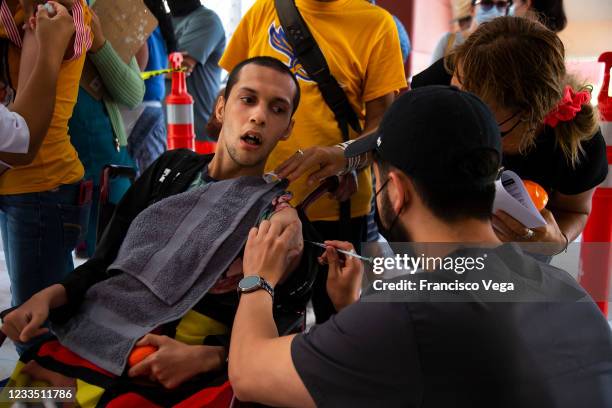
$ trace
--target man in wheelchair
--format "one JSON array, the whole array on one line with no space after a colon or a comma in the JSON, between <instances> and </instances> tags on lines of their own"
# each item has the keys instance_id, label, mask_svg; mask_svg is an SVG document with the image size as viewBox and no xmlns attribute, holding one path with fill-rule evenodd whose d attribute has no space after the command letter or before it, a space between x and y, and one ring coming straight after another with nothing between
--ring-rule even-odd
<instances>
[{"instance_id":1,"label":"man in wheelchair","mask_svg":"<svg viewBox=\"0 0 612 408\"><path fill-rule=\"evenodd\" d=\"M131 405L154 401L163 405L174 405L191 397L226 399L231 393L226 381L225 368L230 330L238 303L237 283L242 277L242 251L250 228L263 221L293 232L287 238L294 242L289 276L276 290L276 312L279 321L291 321L297 311L305 307L317 267L315 247L304 247L303 238L318 239L302 214L290 207L285 181L266 182L262 176L267 157L277 143L289 137L300 96L299 86L294 76L283 63L271 57L255 57L241 63L230 73L225 93L216 106L215 115L222 125L216 154L203 156L186 150L169 151L156 160L131 187L117 207L92 258L76 269L64 282L46 288L4 316L2 331L15 342L34 343L21 357L8 386L22 386L39 381L56 386L77 386L77 399L81 405L94 406L123 403ZM153 346L155 351L130 368L126 363L134 347ZM211 395L200 395L204 387L213 391ZM49 339L49 330L58 338ZM48 318L51 329L44 326Z\"/></svg>"}]
</instances>

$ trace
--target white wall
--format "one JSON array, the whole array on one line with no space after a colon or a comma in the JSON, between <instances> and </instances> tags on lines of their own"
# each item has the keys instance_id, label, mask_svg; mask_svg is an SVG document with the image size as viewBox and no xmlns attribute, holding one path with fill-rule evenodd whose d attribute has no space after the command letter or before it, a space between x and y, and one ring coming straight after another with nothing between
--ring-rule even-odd
<instances>
[{"instance_id":1,"label":"white wall","mask_svg":"<svg viewBox=\"0 0 612 408\"><path fill-rule=\"evenodd\" d=\"M229 40L239 22L242 15L251 7L255 0L200 0L204 6L213 10L219 15L223 24L228 42Z\"/></svg>"},{"instance_id":2,"label":"white wall","mask_svg":"<svg viewBox=\"0 0 612 408\"><path fill-rule=\"evenodd\" d=\"M452 28L451 19L451 9L450 0L414 0L413 11L413 22L414 26L411 41L412 45L411 60L411 71L412 75L417 74L426 68L431 64L431 58L433 51L441 36Z\"/></svg>"},{"instance_id":3,"label":"white wall","mask_svg":"<svg viewBox=\"0 0 612 408\"><path fill-rule=\"evenodd\" d=\"M568 20L567 28L559 34L566 48L566 55L569 70L582 79L594 85L592 104L598 103L596 99L603 79L603 64L596 63L599 55L606 51L612 51L612 0L565 0L564 5Z\"/></svg>"}]
</instances>

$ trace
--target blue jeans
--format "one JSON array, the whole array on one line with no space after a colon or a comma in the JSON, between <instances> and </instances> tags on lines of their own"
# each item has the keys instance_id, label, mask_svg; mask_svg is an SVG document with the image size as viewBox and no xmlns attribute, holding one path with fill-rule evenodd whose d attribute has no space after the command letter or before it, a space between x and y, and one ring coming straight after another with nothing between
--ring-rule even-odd
<instances>
[{"instance_id":1,"label":"blue jeans","mask_svg":"<svg viewBox=\"0 0 612 408\"><path fill-rule=\"evenodd\" d=\"M61 186L53 190L42 192L0 196L0 230L2 237L7 268L11 285L11 303L14 307L24 302L37 292L64 279L73 269L72 252L82 231L82 221L87 211L77 204L78 200L80 183Z\"/></svg>"}]
</instances>

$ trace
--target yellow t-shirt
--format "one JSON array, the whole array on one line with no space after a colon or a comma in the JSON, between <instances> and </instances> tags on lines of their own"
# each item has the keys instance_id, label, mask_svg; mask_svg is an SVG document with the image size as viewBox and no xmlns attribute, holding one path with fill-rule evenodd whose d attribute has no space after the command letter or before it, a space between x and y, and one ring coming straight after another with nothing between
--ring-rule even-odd
<instances>
[{"instance_id":1,"label":"yellow t-shirt","mask_svg":"<svg viewBox=\"0 0 612 408\"><path fill-rule=\"evenodd\" d=\"M10 169L0 176L0 194L5 195L47 191L62 185L76 182L84 176L84 170L75 150L70 142L68 132L68 122L72 115L73 109L77 99L80 80L86 55L85 51L78 59L63 62L59 73L56 90L55 108L48 131L36 156L31 164ZM88 6L82 1L86 26L90 26L91 16ZM20 63L18 59L12 59L8 62L11 65Z\"/></svg>"},{"instance_id":2,"label":"yellow t-shirt","mask_svg":"<svg viewBox=\"0 0 612 408\"><path fill-rule=\"evenodd\" d=\"M332 73L344 89L353 108L363 123L365 116L365 103L406 87L406 83L397 30L391 15L384 10L364 0L339 0L324 2L313 0L297 0L296 4L325 57ZM245 59L256 56L271 56L279 59L291 68L298 78L302 94L300 104L295 116L295 127L288 141L281 141L268 159L267 170L273 169L300 149L316 146L332 146L342 141L342 134L331 110L325 103L315 82L311 80L294 57L276 14L273 0L258 0L241 20L219 64L228 71ZM370 171L360 171L358 192L352 197L351 208L353 218L369 213L371 194L371 182ZM325 197L320 199L309 208L308 215L311 220L335 221L339 219L339 202ZM290 185L295 201L299 203L313 188L306 186L306 175ZM351 131L350 138L359 136Z\"/></svg>"}]
</instances>

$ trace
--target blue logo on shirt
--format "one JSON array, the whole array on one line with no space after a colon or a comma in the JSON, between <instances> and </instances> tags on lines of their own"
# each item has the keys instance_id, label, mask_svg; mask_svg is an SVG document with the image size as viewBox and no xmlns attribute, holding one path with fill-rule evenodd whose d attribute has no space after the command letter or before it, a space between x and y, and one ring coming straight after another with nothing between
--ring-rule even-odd
<instances>
[{"instance_id":1,"label":"blue logo on shirt","mask_svg":"<svg viewBox=\"0 0 612 408\"><path fill-rule=\"evenodd\" d=\"M282 26L277 29L273 21L269 29L269 41L272 48L289 58L289 61L285 63L298 79L308 82L315 82L310 79L307 73L294 55L293 50L287 39Z\"/></svg>"}]
</instances>

